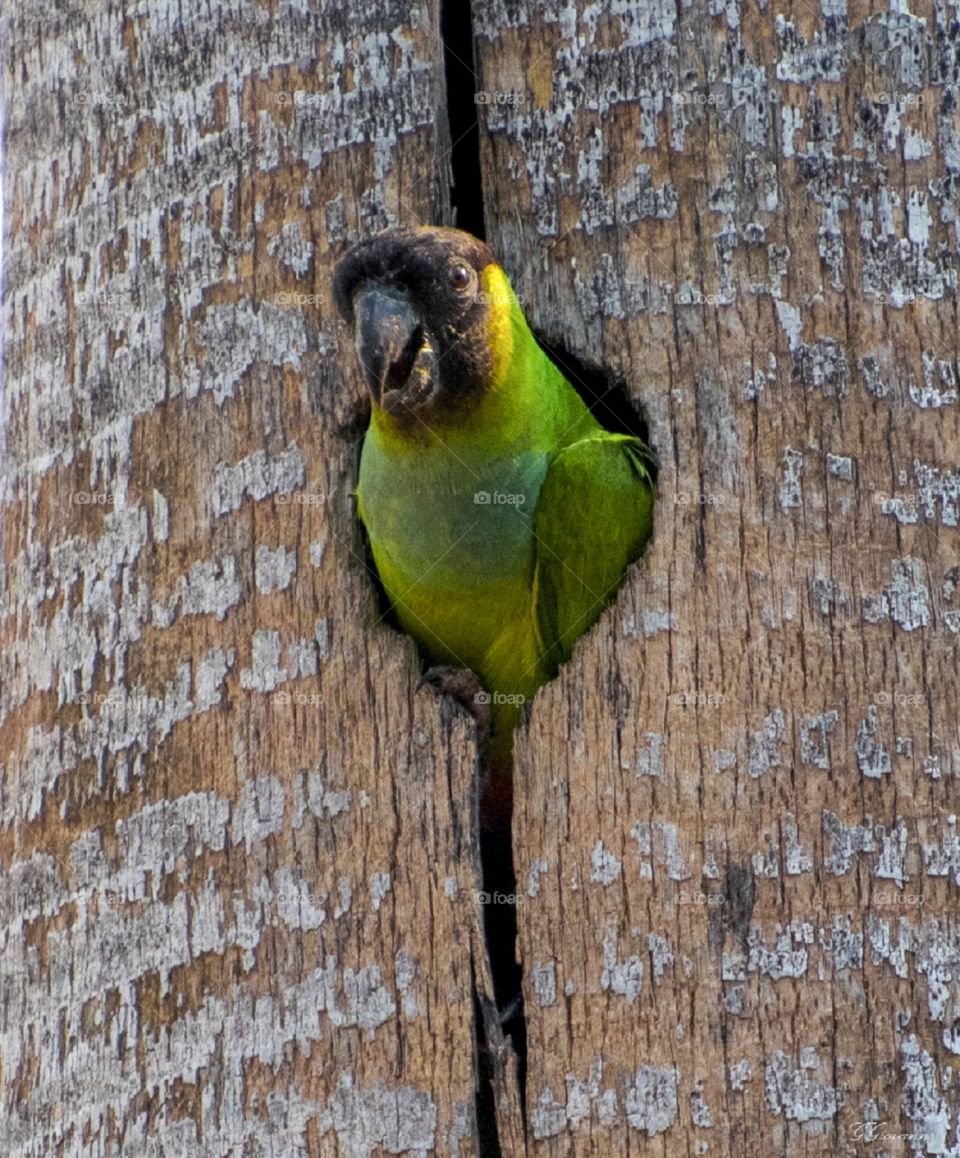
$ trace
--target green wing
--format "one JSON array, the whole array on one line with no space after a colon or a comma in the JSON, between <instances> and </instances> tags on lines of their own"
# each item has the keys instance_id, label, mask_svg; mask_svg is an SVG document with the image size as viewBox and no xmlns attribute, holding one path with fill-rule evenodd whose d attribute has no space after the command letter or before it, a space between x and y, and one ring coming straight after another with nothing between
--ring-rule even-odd
<instances>
[{"instance_id":1,"label":"green wing","mask_svg":"<svg viewBox=\"0 0 960 1158\"><path fill-rule=\"evenodd\" d=\"M574 443L557 454L549 467L534 514L536 565L534 595L537 624L544 650L543 664L551 673L569 657L578 638L594 623L618 589L627 567L639 557L651 533L654 490L652 475L653 456L640 440L630 436L607 433Z\"/></svg>"}]
</instances>

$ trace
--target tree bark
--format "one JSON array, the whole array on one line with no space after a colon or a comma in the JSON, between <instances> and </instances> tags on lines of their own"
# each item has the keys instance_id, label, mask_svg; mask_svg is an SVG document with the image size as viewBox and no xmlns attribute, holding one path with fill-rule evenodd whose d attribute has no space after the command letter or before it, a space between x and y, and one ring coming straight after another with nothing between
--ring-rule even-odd
<instances>
[{"instance_id":1,"label":"tree bark","mask_svg":"<svg viewBox=\"0 0 960 1158\"><path fill-rule=\"evenodd\" d=\"M243 4L78 7L13 5L5 11L6 283L2 749L0 781L0 1150L6 1154L476 1153L474 1028L480 933L471 803L475 755L466 720L417 686L415 648L382 624L350 500L362 418L329 298L329 268L350 241L400 218L445 216L443 77L436 11L422 7L416 26L398 9L279 11Z\"/></svg>"},{"instance_id":2,"label":"tree bark","mask_svg":"<svg viewBox=\"0 0 960 1158\"><path fill-rule=\"evenodd\" d=\"M958 898L958 457L956 297L956 26L944 5L888 12L825 2L782 15L741 4L569 10L553 17L526 3L485 7L477 28L489 236L540 332L613 369L645 412L661 465L654 542L618 602L535 706L517 755L515 836L528 1033L528 1127L534 1154L960 1154L960 938Z\"/></svg>"},{"instance_id":3,"label":"tree bark","mask_svg":"<svg viewBox=\"0 0 960 1158\"><path fill-rule=\"evenodd\" d=\"M514 838L527 1051L519 1060L497 1026L479 894L474 726L453 703L419 689L415 647L385 625L350 499L365 419L350 341L329 300L331 270L352 241L388 224L452 220L448 107L475 95L447 89L438 7L242 5L63 8L45 0L4 12L5 237L0 700L0 1150L11 1155L90 1154L818 1154L960 1155L960 812L957 317L957 14L941 2L882 11L834 0L781 13L746 3L540 6L505 0L474 8L485 229L539 333L624 378L661 460L654 540L617 601L538 700L517 740Z\"/></svg>"}]
</instances>

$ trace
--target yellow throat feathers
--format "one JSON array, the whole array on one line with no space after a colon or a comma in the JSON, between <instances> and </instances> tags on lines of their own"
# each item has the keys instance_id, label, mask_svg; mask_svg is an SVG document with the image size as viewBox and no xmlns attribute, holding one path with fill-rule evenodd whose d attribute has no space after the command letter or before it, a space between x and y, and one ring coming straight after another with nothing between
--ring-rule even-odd
<instances>
[{"instance_id":1,"label":"yellow throat feathers","mask_svg":"<svg viewBox=\"0 0 960 1158\"><path fill-rule=\"evenodd\" d=\"M491 389L496 390L503 384L513 355L514 333L513 311L520 308L516 296L504 271L497 263L490 263L481 273L481 287L488 304L489 315L487 340L492 359Z\"/></svg>"}]
</instances>

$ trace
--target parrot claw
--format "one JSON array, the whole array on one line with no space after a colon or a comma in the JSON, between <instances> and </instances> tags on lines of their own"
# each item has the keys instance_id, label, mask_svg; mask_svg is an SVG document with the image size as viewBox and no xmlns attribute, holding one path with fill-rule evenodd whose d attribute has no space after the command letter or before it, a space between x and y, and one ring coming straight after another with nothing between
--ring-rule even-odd
<instances>
[{"instance_id":1,"label":"parrot claw","mask_svg":"<svg viewBox=\"0 0 960 1158\"><path fill-rule=\"evenodd\" d=\"M438 665L427 668L416 685L418 690L426 686L432 687L438 694L451 696L472 716L479 722L485 724L489 723L490 705L490 696L483 688L475 674L469 669L445 665Z\"/></svg>"}]
</instances>

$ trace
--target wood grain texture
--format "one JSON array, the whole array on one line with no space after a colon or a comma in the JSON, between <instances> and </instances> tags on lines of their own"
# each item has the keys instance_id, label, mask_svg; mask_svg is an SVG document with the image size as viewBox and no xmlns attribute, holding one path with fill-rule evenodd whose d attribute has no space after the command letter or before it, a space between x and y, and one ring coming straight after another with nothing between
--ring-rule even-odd
<instances>
[{"instance_id":1,"label":"wood grain texture","mask_svg":"<svg viewBox=\"0 0 960 1158\"><path fill-rule=\"evenodd\" d=\"M489 236L540 332L623 374L646 413L662 465L654 542L620 598L554 685L540 693L518 752L515 830L529 1051L528 1125L532 1154L960 1154L960 907L958 903L958 473L955 9L921 4L893 11L826 2L780 9L734 3L550 8L520 3L484 5L477 30Z\"/></svg>"},{"instance_id":2,"label":"wood grain texture","mask_svg":"<svg viewBox=\"0 0 960 1158\"><path fill-rule=\"evenodd\" d=\"M417 690L414 648L381 623L350 501L363 422L349 341L328 300L331 268L351 241L387 224L450 220L444 87L436 8L377 4L56 5L41 0L4 11L5 219L3 457L0 485L0 1149L9 1154L478 1154L475 993L491 993L477 902L472 728L452 705ZM957 835L960 444L957 391L957 10L949 5L690 3L541 6L498 0L475 9L487 232L540 332L625 375L662 462L654 542L620 598L537 702L517 746L516 852L529 1057L523 1113L519 1068L486 1009L503 1154L960 1154L960 842Z\"/></svg>"},{"instance_id":3,"label":"wood grain texture","mask_svg":"<svg viewBox=\"0 0 960 1158\"><path fill-rule=\"evenodd\" d=\"M332 265L353 239L392 222L442 218L447 211L441 55L435 8L221 4L15 5L4 11L5 197L5 343L0 778L0 1150L5 1155L475 1153L474 974L483 982L472 802L475 754L465 719L416 686L415 649L381 622L351 508L363 395L328 294Z\"/></svg>"}]
</instances>

